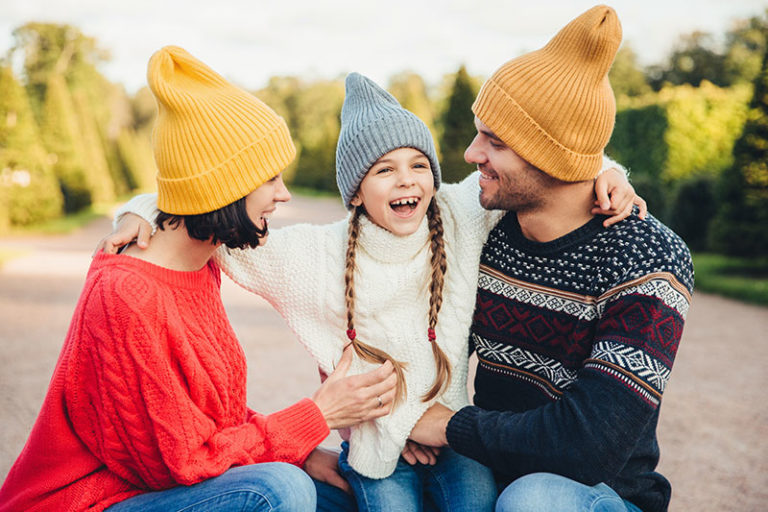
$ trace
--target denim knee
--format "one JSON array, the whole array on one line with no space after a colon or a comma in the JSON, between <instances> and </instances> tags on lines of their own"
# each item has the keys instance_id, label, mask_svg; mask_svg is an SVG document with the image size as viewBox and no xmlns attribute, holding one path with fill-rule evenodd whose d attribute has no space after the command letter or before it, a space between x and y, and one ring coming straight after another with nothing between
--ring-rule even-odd
<instances>
[{"instance_id":1,"label":"denim knee","mask_svg":"<svg viewBox=\"0 0 768 512\"><path fill-rule=\"evenodd\" d=\"M496 512L547 512L561 510L579 510L597 512L626 512L626 507L623 501L613 489L602 483L591 487L559 475L547 473L534 473L522 477L514 481L503 490L496 504Z\"/></svg>"},{"instance_id":2,"label":"denim knee","mask_svg":"<svg viewBox=\"0 0 768 512\"><path fill-rule=\"evenodd\" d=\"M303 470L291 464L279 462L259 464L261 470L258 475L258 480L250 482L255 493L260 494L273 506L270 510L281 511L315 510L316 504L316 489L313 481Z\"/></svg>"}]
</instances>

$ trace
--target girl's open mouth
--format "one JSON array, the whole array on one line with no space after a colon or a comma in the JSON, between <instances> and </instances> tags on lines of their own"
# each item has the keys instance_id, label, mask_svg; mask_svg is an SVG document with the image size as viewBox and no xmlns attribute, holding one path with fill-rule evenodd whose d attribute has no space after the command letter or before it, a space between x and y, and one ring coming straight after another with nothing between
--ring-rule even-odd
<instances>
[{"instance_id":1,"label":"girl's open mouth","mask_svg":"<svg viewBox=\"0 0 768 512\"><path fill-rule=\"evenodd\" d=\"M390 207L397 214L401 216L407 216L415 210L419 203L420 203L421 199L417 197L409 197L405 198L398 199L389 203Z\"/></svg>"}]
</instances>

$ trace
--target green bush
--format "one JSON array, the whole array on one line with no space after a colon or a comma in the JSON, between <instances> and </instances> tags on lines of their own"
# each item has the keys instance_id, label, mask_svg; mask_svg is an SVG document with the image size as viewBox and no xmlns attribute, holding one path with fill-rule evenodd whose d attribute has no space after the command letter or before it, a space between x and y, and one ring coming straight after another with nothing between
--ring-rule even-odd
<instances>
[{"instance_id":1,"label":"green bush","mask_svg":"<svg viewBox=\"0 0 768 512\"><path fill-rule=\"evenodd\" d=\"M671 201L668 208L669 213L668 217L669 225L686 243L692 251L706 250L708 245L707 237L710 223L716 212L717 207L715 196L715 181L712 177L704 176L687 180L679 184Z\"/></svg>"},{"instance_id":2,"label":"green bush","mask_svg":"<svg viewBox=\"0 0 768 512\"><path fill-rule=\"evenodd\" d=\"M730 255L760 257L768 257L768 52L766 52L760 73L754 82L754 94L749 106L749 116L742 133L733 151L734 163L721 177L719 191L719 211L712 225L711 236L712 246L719 252Z\"/></svg>"},{"instance_id":3,"label":"green bush","mask_svg":"<svg viewBox=\"0 0 768 512\"><path fill-rule=\"evenodd\" d=\"M747 83L728 88L717 87L705 81L698 89L688 85L664 87L659 93L650 94L637 98L623 98L619 105L614 133L607 151L636 175L648 175L668 184L705 174L718 175L733 163L732 148L744 125L751 88Z\"/></svg>"}]
</instances>

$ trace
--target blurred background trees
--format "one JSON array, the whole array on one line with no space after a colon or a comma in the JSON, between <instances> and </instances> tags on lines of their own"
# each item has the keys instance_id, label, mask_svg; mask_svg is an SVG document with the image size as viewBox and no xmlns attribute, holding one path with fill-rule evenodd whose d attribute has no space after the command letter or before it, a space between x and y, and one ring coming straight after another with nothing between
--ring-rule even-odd
<instances>
[{"instance_id":1,"label":"blurred background trees","mask_svg":"<svg viewBox=\"0 0 768 512\"><path fill-rule=\"evenodd\" d=\"M724 253L765 256L768 251L768 98L766 66L767 17L763 16L739 21L725 34L716 35L699 32L683 35L663 63L643 68L630 44L622 46L610 74L618 106L616 127L607 152L630 169L634 186L648 200L652 213L673 227L696 250L717 250ZM153 189L155 171L149 139L156 106L146 87L129 96L121 86L109 82L98 69L110 56L96 41L72 26L31 22L13 31L15 45L0 63L0 227L27 225L112 201L133 192ZM286 119L298 149L298 158L283 175L294 186L335 193L335 148L344 93L343 79L307 81L297 77L274 77L261 89L253 91ZM470 107L484 77L471 77L463 66L437 84L428 84L414 71L392 76L387 88L407 107L421 117L434 133L445 182L459 181L473 169L463 161L463 151L475 135Z\"/></svg>"}]
</instances>

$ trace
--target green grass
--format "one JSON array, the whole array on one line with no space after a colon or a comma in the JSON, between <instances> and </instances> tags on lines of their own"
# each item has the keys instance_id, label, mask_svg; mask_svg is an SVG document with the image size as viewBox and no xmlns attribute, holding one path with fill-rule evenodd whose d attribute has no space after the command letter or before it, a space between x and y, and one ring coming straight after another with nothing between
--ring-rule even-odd
<instances>
[{"instance_id":1,"label":"green grass","mask_svg":"<svg viewBox=\"0 0 768 512\"><path fill-rule=\"evenodd\" d=\"M698 253L693 255L695 275L695 290L712 293L759 305L768 306L768 258L746 259L703 253Z\"/></svg>"}]
</instances>

